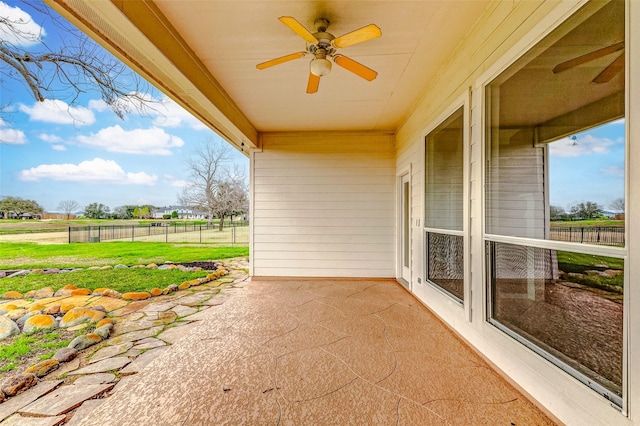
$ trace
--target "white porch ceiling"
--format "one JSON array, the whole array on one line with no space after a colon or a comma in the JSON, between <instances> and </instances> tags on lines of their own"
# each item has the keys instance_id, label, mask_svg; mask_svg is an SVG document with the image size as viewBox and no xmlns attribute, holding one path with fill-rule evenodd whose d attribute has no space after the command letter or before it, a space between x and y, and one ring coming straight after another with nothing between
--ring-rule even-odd
<instances>
[{"instance_id":1,"label":"white porch ceiling","mask_svg":"<svg viewBox=\"0 0 640 426\"><path fill-rule=\"evenodd\" d=\"M307 130L395 130L401 124L429 81L448 60L490 3L483 0L457 1L240 1L156 0L155 4L208 70L259 132ZM305 50L305 42L277 19L281 16L292 16L312 31L315 19L323 17L332 21L328 31L338 36L371 23L378 25L382 31L382 37L342 49L342 53L379 72L376 80L368 82L334 64L331 74L322 78L318 93L311 95L305 93L310 56L260 71L254 67L258 63L287 54Z\"/></svg>"}]
</instances>

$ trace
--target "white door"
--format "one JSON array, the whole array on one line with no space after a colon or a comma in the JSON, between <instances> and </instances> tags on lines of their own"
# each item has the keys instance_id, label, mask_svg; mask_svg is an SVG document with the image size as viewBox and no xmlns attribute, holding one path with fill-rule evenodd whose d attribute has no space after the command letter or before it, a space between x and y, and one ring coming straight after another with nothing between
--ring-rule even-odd
<instances>
[{"instance_id":1,"label":"white door","mask_svg":"<svg viewBox=\"0 0 640 426\"><path fill-rule=\"evenodd\" d=\"M405 282L406 287L410 289L411 281L411 213L410 215L411 207L411 193L410 174L408 173L401 177L400 216L401 214L400 227L400 249L401 273L401 277Z\"/></svg>"}]
</instances>

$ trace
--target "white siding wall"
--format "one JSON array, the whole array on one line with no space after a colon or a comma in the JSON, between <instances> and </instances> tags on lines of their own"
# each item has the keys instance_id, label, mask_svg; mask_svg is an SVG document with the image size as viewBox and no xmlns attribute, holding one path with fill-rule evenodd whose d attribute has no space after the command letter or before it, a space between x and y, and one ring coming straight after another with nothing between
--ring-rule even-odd
<instances>
[{"instance_id":1,"label":"white siding wall","mask_svg":"<svg viewBox=\"0 0 640 426\"><path fill-rule=\"evenodd\" d=\"M252 268L254 276L390 277L395 277L395 155L393 134L312 133L279 133L262 135L262 151L252 154L253 208Z\"/></svg>"}]
</instances>

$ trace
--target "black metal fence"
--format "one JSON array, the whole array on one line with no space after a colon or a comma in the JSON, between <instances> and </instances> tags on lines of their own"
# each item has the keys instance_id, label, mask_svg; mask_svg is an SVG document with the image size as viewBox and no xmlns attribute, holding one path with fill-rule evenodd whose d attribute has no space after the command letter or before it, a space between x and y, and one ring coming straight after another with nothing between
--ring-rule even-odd
<instances>
[{"instance_id":1,"label":"black metal fence","mask_svg":"<svg viewBox=\"0 0 640 426\"><path fill-rule=\"evenodd\" d=\"M591 244L618 246L624 246L625 242L625 226L595 226L591 227L550 227L550 239L558 241L577 242Z\"/></svg>"},{"instance_id":2,"label":"black metal fence","mask_svg":"<svg viewBox=\"0 0 640 426\"><path fill-rule=\"evenodd\" d=\"M160 222L143 225L122 225L90 226L68 227L69 243L86 242L129 241L160 242L180 242L209 243L225 245L248 245L249 241L248 225L233 224L225 226L221 229L218 224L175 224Z\"/></svg>"}]
</instances>

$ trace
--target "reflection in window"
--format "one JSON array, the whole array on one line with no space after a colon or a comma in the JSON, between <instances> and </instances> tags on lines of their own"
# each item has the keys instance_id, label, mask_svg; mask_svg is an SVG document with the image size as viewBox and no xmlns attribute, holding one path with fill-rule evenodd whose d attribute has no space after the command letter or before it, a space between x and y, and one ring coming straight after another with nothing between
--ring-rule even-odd
<instances>
[{"instance_id":1,"label":"reflection in window","mask_svg":"<svg viewBox=\"0 0 640 426\"><path fill-rule=\"evenodd\" d=\"M623 340L623 316L624 248L625 80L624 58L625 40L625 2L620 0L588 3L499 75L486 88L485 221L488 281L488 320L495 325L617 404L622 404ZM534 248L528 239L539 240ZM582 253L588 243L590 254ZM559 247L573 247L560 252Z\"/></svg>"},{"instance_id":2,"label":"reflection in window","mask_svg":"<svg viewBox=\"0 0 640 426\"><path fill-rule=\"evenodd\" d=\"M624 55L624 1L612 1L608 3L591 4L565 23L560 31L555 31L488 85L486 92L488 119L486 151L486 232L491 234L542 239L558 239L579 243L622 246L624 241L609 235L617 232L619 237L624 235L624 163L625 72L618 62ZM608 233L601 242L597 240L599 229ZM580 238L569 227L590 228L581 230Z\"/></svg>"},{"instance_id":3,"label":"reflection in window","mask_svg":"<svg viewBox=\"0 0 640 426\"><path fill-rule=\"evenodd\" d=\"M463 235L463 109L460 108L426 136L425 144L425 225L427 229L426 251L427 280L462 303L464 296L463 270L464 266Z\"/></svg>"},{"instance_id":4,"label":"reflection in window","mask_svg":"<svg viewBox=\"0 0 640 426\"><path fill-rule=\"evenodd\" d=\"M504 327L522 341L533 344L532 348L551 357L552 361L560 361L562 366L570 368L587 382L591 380L597 382L606 390L604 394L620 404L622 393L622 368L624 260L617 258L537 248L501 243L491 242L486 244L490 260L490 287L491 299L489 316L492 322Z\"/></svg>"}]
</instances>

